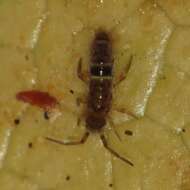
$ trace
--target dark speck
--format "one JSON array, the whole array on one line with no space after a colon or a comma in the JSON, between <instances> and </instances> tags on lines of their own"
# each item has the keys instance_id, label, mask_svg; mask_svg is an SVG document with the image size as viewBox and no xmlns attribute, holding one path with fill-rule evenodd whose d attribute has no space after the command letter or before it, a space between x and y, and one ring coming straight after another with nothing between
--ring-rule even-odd
<instances>
[{"instance_id":1,"label":"dark speck","mask_svg":"<svg viewBox=\"0 0 190 190\"><path fill-rule=\"evenodd\" d=\"M19 125L20 124L20 120L19 119L15 119L14 121L15 125Z\"/></svg>"},{"instance_id":2,"label":"dark speck","mask_svg":"<svg viewBox=\"0 0 190 190\"><path fill-rule=\"evenodd\" d=\"M70 93L73 94L74 94L74 92L71 88Z\"/></svg>"},{"instance_id":3,"label":"dark speck","mask_svg":"<svg viewBox=\"0 0 190 190\"><path fill-rule=\"evenodd\" d=\"M44 114L44 118L47 120L49 120L49 115L47 111L45 111Z\"/></svg>"},{"instance_id":4,"label":"dark speck","mask_svg":"<svg viewBox=\"0 0 190 190\"><path fill-rule=\"evenodd\" d=\"M28 142L28 147L31 148L33 147L33 143L31 141L29 144Z\"/></svg>"},{"instance_id":5,"label":"dark speck","mask_svg":"<svg viewBox=\"0 0 190 190\"><path fill-rule=\"evenodd\" d=\"M27 55L25 55L25 60L29 61L27 60L29 60L29 56Z\"/></svg>"},{"instance_id":6,"label":"dark speck","mask_svg":"<svg viewBox=\"0 0 190 190\"><path fill-rule=\"evenodd\" d=\"M133 135L133 132L129 130L125 130L125 134L131 136Z\"/></svg>"},{"instance_id":7,"label":"dark speck","mask_svg":"<svg viewBox=\"0 0 190 190\"><path fill-rule=\"evenodd\" d=\"M79 107L81 103L81 99L80 98L76 98L76 105Z\"/></svg>"},{"instance_id":8,"label":"dark speck","mask_svg":"<svg viewBox=\"0 0 190 190\"><path fill-rule=\"evenodd\" d=\"M109 187L113 187L113 184L111 183L110 182Z\"/></svg>"},{"instance_id":9,"label":"dark speck","mask_svg":"<svg viewBox=\"0 0 190 190\"><path fill-rule=\"evenodd\" d=\"M70 180L70 176L68 176L70 175L66 176L66 180L69 181Z\"/></svg>"},{"instance_id":10,"label":"dark speck","mask_svg":"<svg viewBox=\"0 0 190 190\"><path fill-rule=\"evenodd\" d=\"M77 126L79 126L81 122L81 119L79 117L77 120Z\"/></svg>"},{"instance_id":11,"label":"dark speck","mask_svg":"<svg viewBox=\"0 0 190 190\"><path fill-rule=\"evenodd\" d=\"M187 131L183 128L182 127L182 132L186 133L185 132Z\"/></svg>"},{"instance_id":12,"label":"dark speck","mask_svg":"<svg viewBox=\"0 0 190 190\"><path fill-rule=\"evenodd\" d=\"M166 76L165 75L161 75L160 78L162 80L166 80Z\"/></svg>"}]
</instances>

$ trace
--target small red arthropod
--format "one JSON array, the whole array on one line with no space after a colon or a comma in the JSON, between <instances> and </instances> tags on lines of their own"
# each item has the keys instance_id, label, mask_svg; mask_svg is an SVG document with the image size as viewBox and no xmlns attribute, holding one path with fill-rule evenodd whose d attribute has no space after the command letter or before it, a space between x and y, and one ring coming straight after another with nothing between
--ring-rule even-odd
<instances>
[{"instance_id":1,"label":"small red arthropod","mask_svg":"<svg viewBox=\"0 0 190 190\"><path fill-rule=\"evenodd\" d=\"M17 92L16 98L21 101L28 103L31 103L29 104L34 105L44 109L45 110L51 109L51 108L55 107L58 102L56 98L50 95L49 94L49 93L36 90L30 90L28 91L22 91L18 93Z\"/></svg>"}]
</instances>

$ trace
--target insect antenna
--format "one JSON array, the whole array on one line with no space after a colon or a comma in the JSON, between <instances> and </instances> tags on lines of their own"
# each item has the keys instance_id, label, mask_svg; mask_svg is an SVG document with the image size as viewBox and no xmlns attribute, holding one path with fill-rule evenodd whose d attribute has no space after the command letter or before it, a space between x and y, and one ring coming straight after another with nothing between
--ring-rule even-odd
<instances>
[{"instance_id":1,"label":"insect antenna","mask_svg":"<svg viewBox=\"0 0 190 190\"><path fill-rule=\"evenodd\" d=\"M81 139L77 141L70 141L72 142L66 141L62 141L54 139L49 137L45 137L46 140L59 144L64 145L75 145L84 144L88 138L89 136L89 132L85 132Z\"/></svg>"},{"instance_id":2,"label":"insect antenna","mask_svg":"<svg viewBox=\"0 0 190 190\"><path fill-rule=\"evenodd\" d=\"M132 162L125 158L121 156L107 144L107 142L105 137L102 133L102 135L100 135L100 137L105 148L116 157L120 159L131 166L135 166L134 165Z\"/></svg>"}]
</instances>

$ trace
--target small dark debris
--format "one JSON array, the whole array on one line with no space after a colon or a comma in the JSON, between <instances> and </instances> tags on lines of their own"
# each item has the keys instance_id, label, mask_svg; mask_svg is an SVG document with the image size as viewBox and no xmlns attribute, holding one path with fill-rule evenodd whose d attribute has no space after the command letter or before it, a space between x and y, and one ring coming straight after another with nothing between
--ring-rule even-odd
<instances>
[{"instance_id":1,"label":"small dark debris","mask_svg":"<svg viewBox=\"0 0 190 190\"><path fill-rule=\"evenodd\" d=\"M166 76L165 75L161 75L160 78L162 80L166 80Z\"/></svg>"},{"instance_id":2,"label":"small dark debris","mask_svg":"<svg viewBox=\"0 0 190 190\"><path fill-rule=\"evenodd\" d=\"M70 93L73 94L74 94L74 92L71 88Z\"/></svg>"},{"instance_id":3,"label":"small dark debris","mask_svg":"<svg viewBox=\"0 0 190 190\"><path fill-rule=\"evenodd\" d=\"M77 120L77 126L79 126L81 122L81 119L79 117Z\"/></svg>"},{"instance_id":4,"label":"small dark debris","mask_svg":"<svg viewBox=\"0 0 190 190\"><path fill-rule=\"evenodd\" d=\"M186 130L187 129L182 128L182 132L184 132L185 134Z\"/></svg>"},{"instance_id":5,"label":"small dark debris","mask_svg":"<svg viewBox=\"0 0 190 190\"><path fill-rule=\"evenodd\" d=\"M25 60L29 61L27 60L29 60L29 56L27 55L25 55Z\"/></svg>"},{"instance_id":6,"label":"small dark debris","mask_svg":"<svg viewBox=\"0 0 190 190\"><path fill-rule=\"evenodd\" d=\"M33 143L31 142L27 144L29 145L28 146L29 148L33 148Z\"/></svg>"},{"instance_id":7,"label":"small dark debris","mask_svg":"<svg viewBox=\"0 0 190 190\"><path fill-rule=\"evenodd\" d=\"M46 110L44 113L44 118L47 120L49 120L49 114Z\"/></svg>"},{"instance_id":8,"label":"small dark debris","mask_svg":"<svg viewBox=\"0 0 190 190\"><path fill-rule=\"evenodd\" d=\"M125 134L131 136L133 135L133 132L129 130L125 130Z\"/></svg>"},{"instance_id":9,"label":"small dark debris","mask_svg":"<svg viewBox=\"0 0 190 190\"><path fill-rule=\"evenodd\" d=\"M20 123L20 119L15 119L14 121L15 125L19 125Z\"/></svg>"},{"instance_id":10,"label":"small dark debris","mask_svg":"<svg viewBox=\"0 0 190 190\"><path fill-rule=\"evenodd\" d=\"M113 187L113 184L111 183L110 182L109 187Z\"/></svg>"},{"instance_id":11,"label":"small dark debris","mask_svg":"<svg viewBox=\"0 0 190 190\"><path fill-rule=\"evenodd\" d=\"M70 180L70 176L68 176L70 175L66 176L66 180L69 181Z\"/></svg>"},{"instance_id":12,"label":"small dark debris","mask_svg":"<svg viewBox=\"0 0 190 190\"><path fill-rule=\"evenodd\" d=\"M81 99L80 98L76 98L76 105L79 107L81 103Z\"/></svg>"}]
</instances>

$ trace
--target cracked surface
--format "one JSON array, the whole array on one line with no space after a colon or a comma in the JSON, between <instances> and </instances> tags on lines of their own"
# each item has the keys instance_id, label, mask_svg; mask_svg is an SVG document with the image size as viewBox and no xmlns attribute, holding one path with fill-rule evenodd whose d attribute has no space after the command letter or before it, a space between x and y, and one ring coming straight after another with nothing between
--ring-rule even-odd
<instances>
[{"instance_id":1,"label":"cracked surface","mask_svg":"<svg viewBox=\"0 0 190 190\"><path fill-rule=\"evenodd\" d=\"M122 190L128 189L133 190L186 190L190 189L190 181L189 177L190 169L190 89L189 85L190 79L189 27L190 19L190 4L188 0L131 0L127 1L103 0L71 0L35 0L31 1L17 0L0 0L0 21L1 25L0 36L1 79L0 84L1 91L0 96L0 186L2 190L59 190L63 189L78 190L93 189L105 190L109 189ZM126 66L131 55L133 56L133 61L126 79L113 89L114 96L112 109L110 115L121 140L120 142L111 128L109 120L105 131L108 142L114 149L134 162L135 167L131 167L110 155L101 144L98 134L92 134L84 145L72 147L57 145L45 140L44 137L49 136L59 139L79 139L84 131L84 103L77 107L76 98L85 98L87 93L87 86L78 79L76 72L79 59L83 61L83 70L87 70L89 61L89 47L95 31L99 27L105 28L112 33L114 52L114 81L118 78ZM17 101L15 97L17 92L34 88L48 92L57 98L60 104L54 115L50 116L50 120L46 120L41 109ZM124 112L133 112L139 119L133 119ZM125 135L126 130L131 131L130 136ZM14 123L15 118L20 120L19 124ZM76 126L79 118L81 119L80 126ZM123 113L116 111L121 109Z\"/></svg>"}]
</instances>

